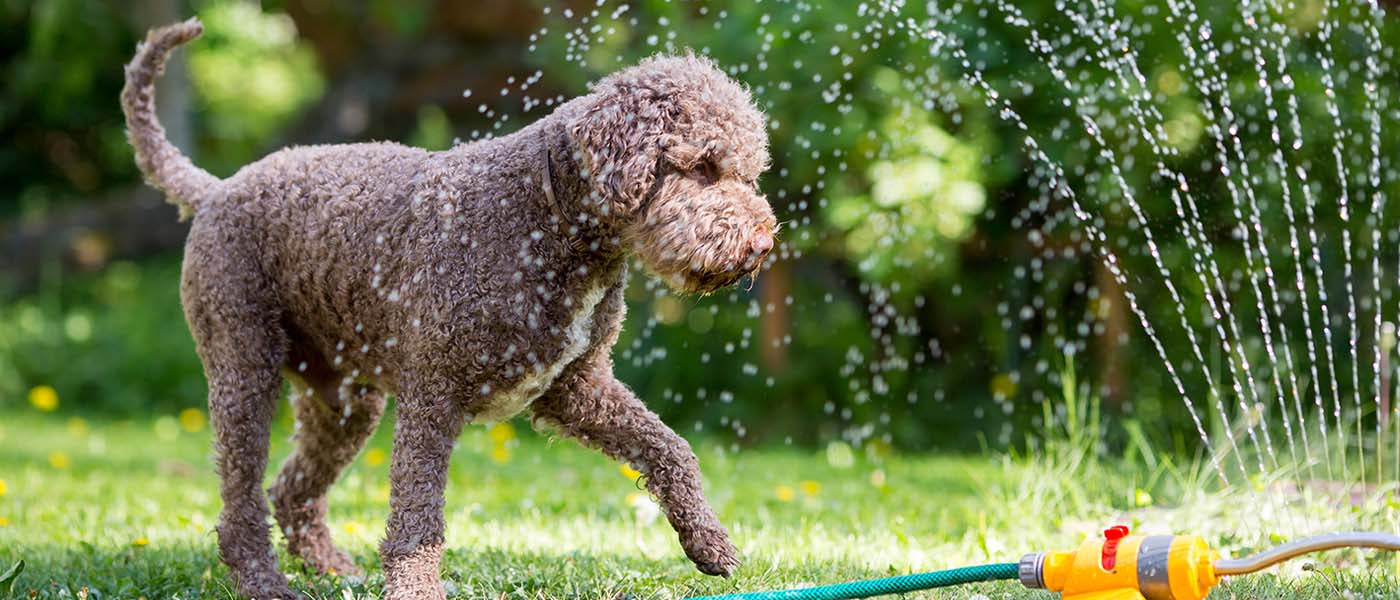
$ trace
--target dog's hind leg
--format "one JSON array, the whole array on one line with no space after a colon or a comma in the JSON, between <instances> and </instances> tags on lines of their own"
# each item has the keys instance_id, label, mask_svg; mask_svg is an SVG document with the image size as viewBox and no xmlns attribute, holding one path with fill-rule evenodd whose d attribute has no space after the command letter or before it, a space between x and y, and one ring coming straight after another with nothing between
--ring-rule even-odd
<instances>
[{"instance_id":1,"label":"dog's hind leg","mask_svg":"<svg viewBox=\"0 0 1400 600\"><path fill-rule=\"evenodd\" d=\"M188 244L182 283L182 296L187 317L209 384L209 412L213 430L216 468L221 480L222 510L217 528L220 557L229 567L239 592L251 598L297 598L278 569L270 540L267 502L261 487L268 460L271 424L282 381L281 371L287 344L268 285L254 269L253 254L207 229L202 231L197 221Z\"/></svg>"},{"instance_id":2,"label":"dog's hind leg","mask_svg":"<svg viewBox=\"0 0 1400 600\"><path fill-rule=\"evenodd\" d=\"M531 406L535 419L619 461L629 462L644 475L647 489L658 499L686 554L704 574L729 576L738 565L737 552L703 494L698 460L687 442L667 426L604 366L596 365L563 378Z\"/></svg>"},{"instance_id":3,"label":"dog's hind leg","mask_svg":"<svg viewBox=\"0 0 1400 600\"><path fill-rule=\"evenodd\" d=\"M272 500L277 521L286 538L289 552L300 557L316 572L356 576L362 572L345 553L334 547L325 520L328 506L326 494L343 469L356 457L373 433L384 411L385 395L373 387L344 381L313 356L304 356L294 348L291 357L293 389L292 401L296 417L295 449L285 462L269 493Z\"/></svg>"}]
</instances>

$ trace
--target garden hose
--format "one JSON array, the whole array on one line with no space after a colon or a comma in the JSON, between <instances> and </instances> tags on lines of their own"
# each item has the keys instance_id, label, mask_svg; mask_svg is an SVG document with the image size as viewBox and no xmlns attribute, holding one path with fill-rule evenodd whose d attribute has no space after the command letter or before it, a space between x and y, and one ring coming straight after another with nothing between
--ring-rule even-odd
<instances>
[{"instance_id":1,"label":"garden hose","mask_svg":"<svg viewBox=\"0 0 1400 600\"><path fill-rule=\"evenodd\" d=\"M1018 563L998 563L861 581L823 586L776 591L740 593L689 599L694 600L840 600L901 593L987 581L1018 579L1019 567Z\"/></svg>"},{"instance_id":2,"label":"garden hose","mask_svg":"<svg viewBox=\"0 0 1400 600\"><path fill-rule=\"evenodd\" d=\"M843 600L997 580L1019 580L1025 587L1059 592L1062 600L1203 600L1222 577L1256 572L1304 554L1338 548L1367 548L1400 551L1400 536L1370 532L1335 533L1300 539L1247 558L1223 559L1198 536L1133 536L1125 525L1106 529L1102 538L1086 540L1076 551L1029 553L1017 563L992 564L833 585L776 591L731 594L689 599L694 600Z\"/></svg>"}]
</instances>

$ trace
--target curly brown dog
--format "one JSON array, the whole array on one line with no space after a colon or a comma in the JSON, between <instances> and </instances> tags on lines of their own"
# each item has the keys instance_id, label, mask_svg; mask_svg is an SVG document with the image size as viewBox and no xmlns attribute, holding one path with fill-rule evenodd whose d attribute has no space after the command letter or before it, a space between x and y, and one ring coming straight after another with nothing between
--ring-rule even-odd
<instances>
[{"instance_id":1,"label":"curly brown dog","mask_svg":"<svg viewBox=\"0 0 1400 600\"><path fill-rule=\"evenodd\" d=\"M296 597L275 563L262 484L268 460L269 430L284 375L292 382L297 443L267 494L290 551L319 572L356 573L352 560L332 545L326 522L326 491L375 429L389 393L397 398L388 525L380 550L389 599L443 598L438 568L444 544L444 490L453 444L465 423L504 420L529 409L534 421L635 466L661 504L686 554L703 573L729 575L738 564L736 551L703 495L697 459L689 446L614 377L610 355L623 319L628 254L677 291L707 293L758 269L774 245L775 218L755 182L769 164L764 119L746 91L701 57L656 57L603 79L588 93L512 135L433 152L387 143L301 147L278 151L222 181L198 168L167 141L155 117L153 84L171 50L202 33L197 20L152 30L127 67L122 102L138 164L148 181L194 218L185 251L181 291L185 313L206 373L223 507L217 531L220 554L241 592L256 598Z\"/></svg>"}]
</instances>

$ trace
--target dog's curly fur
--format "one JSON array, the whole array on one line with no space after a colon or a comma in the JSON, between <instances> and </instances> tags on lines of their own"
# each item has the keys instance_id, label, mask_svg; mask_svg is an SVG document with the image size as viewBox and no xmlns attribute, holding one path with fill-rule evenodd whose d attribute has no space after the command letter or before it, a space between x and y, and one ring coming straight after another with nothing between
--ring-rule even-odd
<instances>
[{"instance_id":1,"label":"dog's curly fur","mask_svg":"<svg viewBox=\"0 0 1400 600\"><path fill-rule=\"evenodd\" d=\"M297 428L295 448L269 491L275 516L292 553L320 572L355 573L358 567L332 544L326 524L326 491L375 429L389 393L397 400L388 527L380 549L388 598L441 598L444 488L453 443L465 423L505 419L528 409L535 420L644 472L648 490L658 498L688 557L705 573L727 575L739 564L734 546L703 496L697 460L690 447L613 376L610 352L624 317L625 257L636 256L653 273L679 292L710 292L757 270L774 244L775 216L754 182L769 164L764 120L746 92L702 57L656 57L603 79L590 91L512 135L433 153L389 143L301 147L278 151L222 181L196 167L166 140L154 112L153 83L170 51L202 33L194 19L151 31L127 68L122 102L138 164L148 180L193 218L185 253L181 292L187 319L206 372L223 508L217 531L220 553L242 593L258 598L294 597L272 553L262 481L267 464L270 423L284 376L292 381Z\"/></svg>"}]
</instances>

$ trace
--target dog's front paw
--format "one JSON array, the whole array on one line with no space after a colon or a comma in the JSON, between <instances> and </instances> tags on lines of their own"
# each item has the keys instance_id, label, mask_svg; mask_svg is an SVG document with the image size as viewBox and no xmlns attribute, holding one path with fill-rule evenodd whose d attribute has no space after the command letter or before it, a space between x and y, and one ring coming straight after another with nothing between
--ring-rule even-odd
<instances>
[{"instance_id":1,"label":"dog's front paw","mask_svg":"<svg viewBox=\"0 0 1400 600\"><path fill-rule=\"evenodd\" d=\"M446 593L440 577L441 545L421 546L399 556L384 557L383 564L385 579L384 600L446 600Z\"/></svg>"},{"instance_id":2,"label":"dog's front paw","mask_svg":"<svg viewBox=\"0 0 1400 600\"><path fill-rule=\"evenodd\" d=\"M681 537L681 544L687 556L696 566L699 571L707 575L729 577L738 567L740 563L737 550L729 540L726 531L721 527L703 529Z\"/></svg>"}]
</instances>

